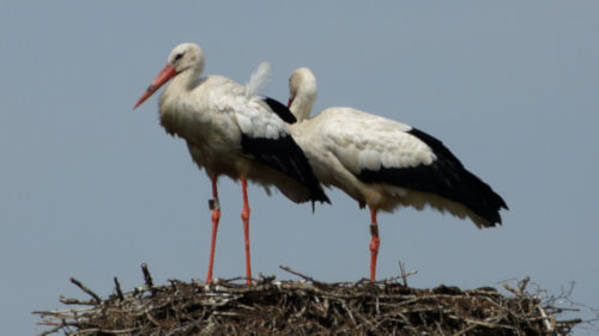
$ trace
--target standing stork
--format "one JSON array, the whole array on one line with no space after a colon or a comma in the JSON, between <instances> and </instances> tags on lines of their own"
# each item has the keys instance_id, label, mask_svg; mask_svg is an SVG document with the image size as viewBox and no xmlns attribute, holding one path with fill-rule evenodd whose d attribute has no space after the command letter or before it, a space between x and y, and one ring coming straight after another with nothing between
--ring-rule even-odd
<instances>
[{"instance_id":1,"label":"standing stork","mask_svg":"<svg viewBox=\"0 0 599 336\"><path fill-rule=\"evenodd\" d=\"M304 151L316 175L325 186L335 185L358 202L361 208L368 204L371 215L371 239L369 247L371 252L370 279L375 281L377 256L380 244L377 216L379 210L390 212L400 206L410 206L420 210L428 205L442 212L446 211L460 218L469 217L478 228L491 227L501 223L500 208L509 209L503 199L487 184L466 169L442 142L417 129L405 124L347 107L334 107L326 109L313 118L308 118L317 95L316 80L309 68L300 68L291 73L289 85L290 89L289 107L297 121L290 126L291 134Z\"/></svg>"},{"instance_id":2,"label":"standing stork","mask_svg":"<svg viewBox=\"0 0 599 336\"><path fill-rule=\"evenodd\" d=\"M199 78L204 68L204 53L198 45L191 43L184 43L175 47L168 56L167 63L135 105L134 109L139 106L171 78L172 81L160 96L159 109L160 122L167 132L186 141L192 158L200 169L204 168L212 183L212 231L210 256L207 282L212 282L216 237L220 215L217 187L217 178L222 175L241 180L243 204L241 215L243 221L246 264L247 284L251 284L251 272L249 230L250 209L247 194L247 178L265 187L273 185L294 202L330 202L312 171L303 152L291 136L285 123L272 109L280 110L281 104L271 99L255 96L255 88L262 79L251 78L248 88L222 76L215 75Z\"/></svg>"}]
</instances>

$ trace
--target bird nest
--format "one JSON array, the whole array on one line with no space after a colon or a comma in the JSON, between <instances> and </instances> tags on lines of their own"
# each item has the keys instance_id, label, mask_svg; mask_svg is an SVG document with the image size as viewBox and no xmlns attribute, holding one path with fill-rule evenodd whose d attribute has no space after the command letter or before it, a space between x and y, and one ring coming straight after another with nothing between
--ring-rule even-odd
<instances>
[{"instance_id":1,"label":"bird nest","mask_svg":"<svg viewBox=\"0 0 599 336\"><path fill-rule=\"evenodd\" d=\"M263 335L271 334L292 335L371 334L408 335L568 335L573 326L580 323L580 319L558 321L555 316L561 312L557 309L543 305L540 298L524 292L528 280L521 281L518 288L506 287L511 293L506 296L491 287L467 290L442 285L431 289L409 288L397 278L376 282L364 280L356 282L324 283L303 275L286 267L282 268L301 277L302 281L278 281L273 277L259 278L250 287L239 282L243 279L217 280L209 284L198 281L169 280L167 285L155 286L145 264L141 266L146 283L127 293L122 292L119 282L115 277L115 293L103 299L73 277L72 282L90 295L91 300L60 298L62 304L79 306L66 309L33 312L41 317L39 324L49 328L41 336L61 331L68 335Z\"/></svg>"}]
</instances>

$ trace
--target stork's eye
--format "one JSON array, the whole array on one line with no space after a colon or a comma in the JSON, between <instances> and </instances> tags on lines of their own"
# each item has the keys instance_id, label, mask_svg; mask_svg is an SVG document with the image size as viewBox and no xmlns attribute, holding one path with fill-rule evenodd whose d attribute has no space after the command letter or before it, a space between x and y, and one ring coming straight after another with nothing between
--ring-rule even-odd
<instances>
[{"instance_id":1,"label":"stork's eye","mask_svg":"<svg viewBox=\"0 0 599 336\"><path fill-rule=\"evenodd\" d=\"M182 58L183 57L183 53L180 53L176 55L174 59L175 63L176 62Z\"/></svg>"}]
</instances>

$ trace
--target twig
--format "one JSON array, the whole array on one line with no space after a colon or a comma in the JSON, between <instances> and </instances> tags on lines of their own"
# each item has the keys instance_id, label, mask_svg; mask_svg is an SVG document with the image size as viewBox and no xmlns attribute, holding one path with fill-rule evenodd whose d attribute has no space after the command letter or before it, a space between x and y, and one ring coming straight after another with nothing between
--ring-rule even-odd
<instances>
[{"instance_id":1,"label":"twig","mask_svg":"<svg viewBox=\"0 0 599 336\"><path fill-rule=\"evenodd\" d=\"M72 298L67 298L63 296L60 296L59 299L60 302L67 305L95 305L98 303L94 300L84 301L78 299Z\"/></svg>"},{"instance_id":2,"label":"twig","mask_svg":"<svg viewBox=\"0 0 599 336\"><path fill-rule=\"evenodd\" d=\"M343 308L344 308L351 320L354 326L354 328L357 324L352 313L352 312L347 305L345 301L346 300L340 300L341 303Z\"/></svg>"},{"instance_id":3,"label":"twig","mask_svg":"<svg viewBox=\"0 0 599 336\"><path fill-rule=\"evenodd\" d=\"M99 305L102 301L101 298L95 293L87 287L84 285L78 280L71 276L70 281L78 287L87 294L90 295Z\"/></svg>"},{"instance_id":4,"label":"twig","mask_svg":"<svg viewBox=\"0 0 599 336\"><path fill-rule=\"evenodd\" d=\"M240 276L231 278L223 279L222 280L223 281L226 283L242 280L246 280L246 277L245 277ZM215 279L217 280L221 280L221 279Z\"/></svg>"},{"instance_id":5,"label":"twig","mask_svg":"<svg viewBox=\"0 0 599 336\"><path fill-rule=\"evenodd\" d=\"M562 320L558 321L559 324L572 325L578 324L583 322L583 320L579 318L573 318L575 319L566 320Z\"/></svg>"},{"instance_id":6,"label":"twig","mask_svg":"<svg viewBox=\"0 0 599 336\"><path fill-rule=\"evenodd\" d=\"M305 280L309 281L316 285L322 285L323 283L311 277L305 275L287 266L282 265L278 266L285 271L300 277L304 279Z\"/></svg>"},{"instance_id":7,"label":"twig","mask_svg":"<svg viewBox=\"0 0 599 336\"><path fill-rule=\"evenodd\" d=\"M525 293L526 289L526 287L528 284L530 280L530 277L525 277L524 279L519 282L519 291L521 294Z\"/></svg>"},{"instance_id":8,"label":"twig","mask_svg":"<svg viewBox=\"0 0 599 336\"><path fill-rule=\"evenodd\" d=\"M468 334L469 332L478 327L479 326L475 324L471 324L471 325L451 335L454 336L459 336Z\"/></svg>"},{"instance_id":9,"label":"twig","mask_svg":"<svg viewBox=\"0 0 599 336\"><path fill-rule=\"evenodd\" d=\"M132 328L122 329L108 329L96 328L80 329L73 335L86 335L107 334L115 334L113 335L125 334L130 333L134 331L139 330L139 328L133 327Z\"/></svg>"},{"instance_id":10,"label":"twig","mask_svg":"<svg viewBox=\"0 0 599 336\"><path fill-rule=\"evenodd\" d=\"M156 290L154 287L152 278L147 265L144 261L141 265L141 267L144 278L145 283L147 287L151 292L152 295L155 295Z\"/></svg>"},{"instance_id":11,"label":"twig","mask_svg":"<svg viewBox=\"0 0 599 336\"><path fill-rule=\"evenodd\" d=\"M408 288L407 279L408 276L405 269L405 263L404 263L401 261L399 261L399 264L401 277L403 281L403 285Z\"/></svg>"},{"instance_id":12,"label":"twig","mask_svg":"<svg viewBox=\"0 0 599 336\"><path fill-rule=\"evenodd\" d=\"M46 336L57 332L65 326L61 323L62 324L59 324L53 328L49 330L42 332L37 336Z\"/></svg>"},{"instance_id":13,"label":"twig","mask_svg":"<svg viewBox=\"0 0 599 336\"><path fill-rule=\"evenodd\" d=\"M164 326L153 317L150 311L150 309L146 309L145 312L146 317L156 326L160 328L164 328Z\"/></svg>"},{"instance_id":14,"label":"twig","mask_svg":"<svg viewBox=\"0 0 599 336\"><path fill-rule=\"evenodd\" d=\"M504 288L513 294L517 296L521 296L522 293L517 289L512 287L512 286L507 283L504 283L503 286Z\"/></svg>"},{"instance_id":15,"label":"twig","mask_svg":"<svg viewBox=\"0 0 599 336\"><path fill-rule=\"evenodd\" d=\"M540 313L543 319L543 322L547 332L550 333L554 330L552 323L551 323L549 318L544 310L540 304L539 303L536 307Z\"/></svg>"},{"instance_id":16,"label":"twig","mask_svg":"<svg viewBox=\"0 0 599 336\"><path fill-rule=\"evenodd\" d=\"M124 296L122 292L120 284L117 277L115 276L114 278L115 288L117 295L117 296L121 301L124 300Z\"/></svg>"}]
</instances>

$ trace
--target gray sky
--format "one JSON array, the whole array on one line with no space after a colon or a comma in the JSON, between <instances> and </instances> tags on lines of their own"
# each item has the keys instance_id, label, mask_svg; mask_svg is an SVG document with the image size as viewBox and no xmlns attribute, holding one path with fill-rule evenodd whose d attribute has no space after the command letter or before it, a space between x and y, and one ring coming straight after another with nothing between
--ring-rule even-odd
<instances>
[{"instance_id":1,"label":"gray sky","mask_svg":"<svg viewBox=\"0 0 599 336\"><path fill-rule=\"evenodd\" d=\"M469 288L498 284L503 280L529 276L543 288L555 291L575 280L574 300L599 307L596 207L599 169L596 133L599 79L599 2L591 1L459 1L432 3L421 1L368 5L363 2L272 1L260 6L234 2L156 1L92 2L60 1L30 3L6 0L0 1L0 154L0 223L1 307L0 323L7 334L29 334L39 330L30 311L60 307L58 295L85 297L67 279L73 275L104 296L112 292L112 276L118 276L127 291L142 282L138 264L145 261L159 284L170 278L206 278L211 217L206 203L211 194L209 179L193 165L183 141L167 136L157 121L157 100L155 96L134 112L131 106L162 67L170 50L180 42L191 41L202 45L207 59L206 73L221 74L245 84L252 70L264 59L272 63L273 75L266 94L286 102L288 73L300 66L309 66L317 75L319 90L315 111L338 105L351 106L411 124L441 139L470 170L482 178L504 197L512 210L503 213L504 227L479 231L473 224L431 211L402 210L379 216L382 241L378 271L379 278L398 275L398 259L419 272L410 281L411 286L424 287L446 284ZM253 271L286 279L294 278L277 267L283 263L324 281L357 280L368 275L369 215L339 191L329 191L334 206L319 206L313 216L309 205L296 206L277 193L270 198L256 186L250 188ZM215 275L222 278L244 275L240 186L222 178L220 188L223 209L216 253Z\"/></svg>"}]
</instances>

